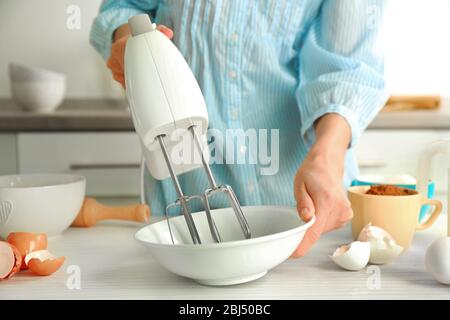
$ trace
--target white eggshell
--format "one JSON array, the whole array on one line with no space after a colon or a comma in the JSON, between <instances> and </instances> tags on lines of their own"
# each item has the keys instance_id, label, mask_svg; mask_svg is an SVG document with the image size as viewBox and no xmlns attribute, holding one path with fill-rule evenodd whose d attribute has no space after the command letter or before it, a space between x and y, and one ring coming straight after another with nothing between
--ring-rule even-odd
<instances>
[{"instance_id":1,"label":"white eggshell","mask_svg":"<svg viewBox=\"0 0 450 320\"><path fill-rule=\"evenodd\" d=\"M379 227L373 226L369 222L361 231L358 237L358 241L368 242L370 245L370 257L369 262L373 264L378 264L378 265L390 263L392 261L403 252L403 247L397 245L395 241L391 235L383 229Z\"/></svg>"},{"instance_id":2,"label":"white eggshell","mask_svg":"<svg viewBox=\"0 0 450 320\"><path fill-rule=\"evenodd\" d=\"M47 250L37 250L39 251L34 251L27 254L24 259L25 264L28 265L29 261L32 259L38 259L41 261L49 260L53 260L57 258Z\"/></svg>"},{"instance_id":3,"label":"white eggshell","mask_svg":"<svg viewBox=\"0 0 450 320\"><path fill-rule=\"evenodd\" d=\"M360 241L366 242L373 238L381 239L385 237L389 237L389 238L393 239L391 235L388 232L381 228L376 226L372 226L371 222L362 229L358 236L357 240Z\"/></svg>"},{"instance_id":4,"label":"white eggshell","mask_svg":"<svg viewBox=\"0 0 450 320\"><path fill-rule=\"evenodd\" d=\"M450 237L435 240L427 250L425 259L426 263L426 268L429 273L439 282L445 284L450 285Z\"/></svg>"},{"instance_id":5,"label":"white eggshell","mask_svg":"<svg viewBox=\"0 0 450 320\"><path fill-rule=\"evenodd\" d=\"M369 260L370 256L370 244L367 242L355 241L349 244L341 246L335 250L332 256L330 257L336 264L344 269L352 271L357 271L363 269L367 264Z\"/></svg>"}]
</instances>

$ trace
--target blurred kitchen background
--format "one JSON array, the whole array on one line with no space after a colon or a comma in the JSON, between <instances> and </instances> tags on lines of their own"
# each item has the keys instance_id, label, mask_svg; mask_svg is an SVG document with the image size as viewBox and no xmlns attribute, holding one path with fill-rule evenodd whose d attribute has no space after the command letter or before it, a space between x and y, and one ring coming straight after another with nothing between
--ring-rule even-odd
<instances>
[{"instance_id":1,"label":"blurred kitchen background","mask_svg":"<svg viewBox=\"0 0 450 320\"><path fill-rule=\"evenodd\" d=\"M122 88L112 80L103 60L88 42L91 24L100 6L101 0L1 0L0 8L0 174L40 172L76 172L84 175L88 178L87 194L111 201L137 201L139 190L139 173L140 149L126 105ZM450 106L447 99L450 95L450 43L449 39L450 21L450 0L396 0L388 2L384 25L386 61L386 77L393 95L393 104L379 115L364 135L356 150L362 174L409 174L415 176L418 157L425 146L435 140L450 139ZM66 75L66 90L62 104L53 113L41 114L23 111L12 99L8 68L11 62L55 71ZM438 192L442 194L447 189L446 172L447 164L438 158L433 177L437 182ZM80 15L79 26L70 19L78 10ZM23 70L19 68L17 76L20 82Z\"/></svg>"}]
</instances>

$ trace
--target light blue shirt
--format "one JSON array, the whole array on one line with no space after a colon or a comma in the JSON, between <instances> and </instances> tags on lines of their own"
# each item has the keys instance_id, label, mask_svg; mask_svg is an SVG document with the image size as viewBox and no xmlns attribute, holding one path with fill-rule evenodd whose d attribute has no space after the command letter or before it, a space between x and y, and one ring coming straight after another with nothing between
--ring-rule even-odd
<instances>
[{"instance_id":1,"label":"light blue shirt","mask_svg":"<svg viewBox=\"0 0 450 320\"><path fill-rule=\"evenodd\" d=\"M293 184L294 176L315 139L313 123L326 113L338 113L346 119L351 127L352 140L346 158L343 186L348 186L358 172L352 149L363 131L388 99L383 74L383 55L379 34L384 2L376 0L194 0L125 0L119 1L105 0L91 30L91 42L105 59L109 58L113 31L132 16L144 12L149 14L157 24L164 24L174 31L173 41L185 57L200 85L208 107L209 127L223 132L227 129L279 129L279 167L277 173L272 175L261 174L262 164L212 164L212 171L219 183L227 183L233 187L242 205L281 205L294 206ZM146 182L146 195L154 215L164 214L166 204L177 199L171 180L156 181L147 173ZM203 170L196 170L180 176L181 185L186 194L199 194L209 186ZM224 206L220 199L215 199L214 206ZM244 146L237 146L237 152L247 152Z\"/></svg>"}]
</instances>

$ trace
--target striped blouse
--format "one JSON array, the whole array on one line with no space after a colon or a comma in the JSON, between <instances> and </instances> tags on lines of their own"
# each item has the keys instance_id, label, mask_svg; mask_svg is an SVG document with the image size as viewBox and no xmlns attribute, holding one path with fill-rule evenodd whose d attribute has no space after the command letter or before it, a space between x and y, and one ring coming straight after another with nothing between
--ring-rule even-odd
<instances>
[{"instance_id":1,"label":"striped blouse","mask_svg":"<svg viewBox=\"0 0 450 320\"><path fill-rule=\"evenodd\" d=\"M387 98L383 70L382 44L379 37L384 1L373 0L139 0L104 0L91 29L91 42L105 59L109 58L113 31L126 22L128 18L139 13L148 13L154 22L168 26L174 31L173 41L186 59L198 81L207 103L211 131L226 136L226 132L255 132L267 137L259 138L259 147L265 144L269 151L264 159L253 159L251 139L232 139L235 143L215 150L227 160L211 164L217 182L232 185L242 205L281 205L294 206L293 185L294 176L315 139L313 124L321 116L328 113L338 113L349 122L352 132L351 146L347 152L343 185L348 186L358 171L351 147L356 144L361 134L383 105ZM164 213L166 204L177 199L171 180L157 181L147 174L145 181L146 198L155 215ZM195 170L180 176L181 185L186 194L199 194L209 185L203 170ZM235 153L235 159L241 154L247 161L227 161L229 153ZM223 199L213 199L214 206L224 206ZM278 147L270 155L271 143Z\"/></svg>"}]
</instances>

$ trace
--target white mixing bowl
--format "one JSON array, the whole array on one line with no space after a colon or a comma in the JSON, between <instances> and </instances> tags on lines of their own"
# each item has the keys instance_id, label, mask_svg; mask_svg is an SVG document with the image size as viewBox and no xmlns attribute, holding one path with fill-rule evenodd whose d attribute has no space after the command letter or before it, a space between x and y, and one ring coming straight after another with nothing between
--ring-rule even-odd
<instances>
[{"instance_id":1,"label":"white mixing bowl","mask_svg":"<svg viewBox=\"0 0 450 320\"><path fill-rule=\"evenodd\" d=\"M212 239L204 212L193 213L193 217L202 241L201 245L193 245L183 215L169 219L173 237L174 245L170 235L167 221L165 220L143 227L135 235L136 239L146 246L156 261L175 274L189 278L206 285L230 285L242 283L254 280L264 276L267 272L287 259L293 252L302 240L307 229L314 223L315 219L305 223L300 219L295 208L270 206L251 206L242 208L252 232L252 239L245 240L233 210L229 208L213 210L213 215L223 242L215 244Z\"/></svg>"},{"instance_id":2,"label":"white mixing bowl","mask_svg":"<svg viewBox=\"0 0 450 320\"><path fill-rule=\"evenodd\" d=\"M71 225L81 208L85 194L85 178L81 176L61 174L26 174L22 175L16 175L0 176L0 237L5 239L10 232L19 232L23 231L32 232L46 233L49 237L59 235Z\"/></svg>"}]
</instances>

